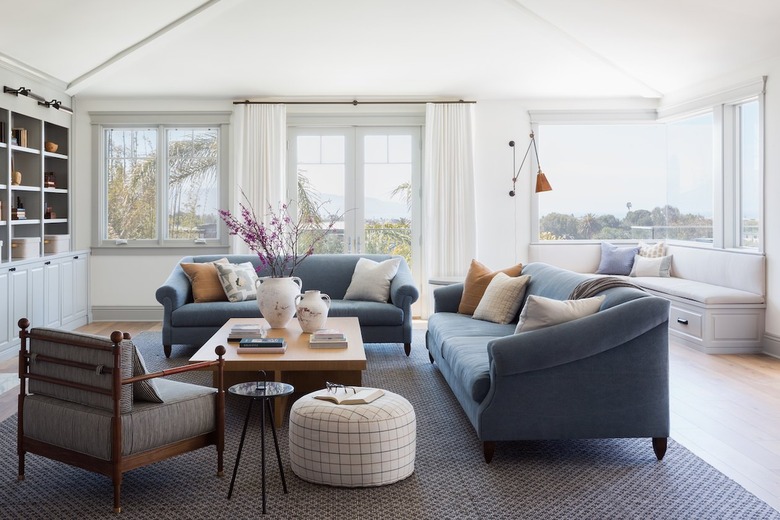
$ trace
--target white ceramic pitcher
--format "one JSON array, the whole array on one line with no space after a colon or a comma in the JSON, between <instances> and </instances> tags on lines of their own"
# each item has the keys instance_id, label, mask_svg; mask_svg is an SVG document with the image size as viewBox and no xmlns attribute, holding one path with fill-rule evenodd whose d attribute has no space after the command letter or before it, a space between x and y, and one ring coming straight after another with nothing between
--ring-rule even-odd
<instances>
[{"instance_id":1,"label":"white ceramic pitcher","mask_svg":"<svg viewBox=\"0 0 780 520\"><path fill-rule=\"evenodd\" d=\"M311 333L323 327L327 319L329 309L331 304L331 300L329 296L320 292L319 290L308 290L302 295L300 294L295 297L297 314L298 321L304 333Z\"/></svg>"}]
</instances>

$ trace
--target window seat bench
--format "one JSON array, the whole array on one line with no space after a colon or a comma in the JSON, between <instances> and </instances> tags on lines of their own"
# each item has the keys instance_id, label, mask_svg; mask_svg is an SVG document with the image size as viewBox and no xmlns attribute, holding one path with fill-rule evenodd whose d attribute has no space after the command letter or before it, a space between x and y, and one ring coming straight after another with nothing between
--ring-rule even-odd
<instances>
[{"instance_id":1,"label":"window seat bench","mask_svg":"<svg viewBox=\"0 0 780 520\"><path fill-rule=\"evenodd\" d=\"M667 255L672 255L672 276L668 278L648 277L625 277L654 295L666 298L671 302L669 324L670 334L677 341L703 352L713 354L755 353L763 350L766 300L765 295L766 273L764 256L755 253L668 244ZM553 242L530 244L529 249L529 261L547 263L582 273L595 273L599 265L601 250L600 243L572 243Z\"/></svg>"}]
</instances>

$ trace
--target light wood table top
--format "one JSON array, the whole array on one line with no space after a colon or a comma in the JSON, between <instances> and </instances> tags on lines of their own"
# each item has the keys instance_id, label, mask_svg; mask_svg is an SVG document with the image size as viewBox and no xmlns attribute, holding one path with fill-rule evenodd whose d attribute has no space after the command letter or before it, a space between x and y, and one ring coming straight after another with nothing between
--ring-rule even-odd
<instances>
[{"instance_id":1,"label":"light wood table top","mask_svg":"<svg viewBox=\"0 0 780 520\"><path fill-rule=\"evenodd\" d=\"M328 318L324 328L338 329L346 335L348 346L344 348L312 348L308 345L310 334L303 332L297 320L292 320L285 329L268 329L267 337L284 337L287 342L286 352L279 354L268 353L250 354L241 354L237 353L238 341L227 341L230 330L236 323L261 323L267 327L267 322L261 318L232 318L222 327L189 359L191 363L216 359L215 347L222 344L226 349L224 371L245 371L257 370L276 371L358 371L366 369L366 356L358 319L353 317L346 318Z\"/></svg>"}]
</instances>

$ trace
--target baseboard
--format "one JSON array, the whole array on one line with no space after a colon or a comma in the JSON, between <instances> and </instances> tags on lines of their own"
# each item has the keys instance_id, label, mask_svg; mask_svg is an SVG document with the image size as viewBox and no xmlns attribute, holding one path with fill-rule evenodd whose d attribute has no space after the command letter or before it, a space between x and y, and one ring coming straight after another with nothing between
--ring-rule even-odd
<instances>
[{"instance_id":1,"label":"baseboard","mask_svg":"<svg viewBox=\"0 0 780 520\"><path fill-rule=\"evenodd\" d=\"M162 321L163 317L163 308L160 306L92 306L92 321Z\"/></svg>"},{"instance_id":2,"label":"baseboard","mask_svg":"<svg viewBox=\"0 0 780 520\"><path fill-rule=\"evenodd\" d=\"M763 349L763 353L780 359L780 337L772 334L764 333Z\"/></svg>"}]
</instances>

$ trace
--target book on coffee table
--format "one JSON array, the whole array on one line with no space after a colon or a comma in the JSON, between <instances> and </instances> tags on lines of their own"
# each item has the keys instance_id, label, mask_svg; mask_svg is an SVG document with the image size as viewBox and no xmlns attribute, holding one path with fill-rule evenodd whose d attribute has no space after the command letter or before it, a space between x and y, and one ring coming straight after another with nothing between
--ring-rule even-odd
<instances>
[{"instance_id":1,"label":"book on coffee table","mask_svg":"<svg viewBox=\"0 0 780 520\"><path fill-rule=\"evenodd\" d=\"M352 389L348 387L344 389L338 389L336 393L325 390L314 396L314 398L329 401L339 405L345 405L366 404L370 403L384 395L384 390L376 388L363 388L354 393L350 390Z\"/></svg>"},{"instance_id":2,"label":"book on coffee table","mask_svg":"<svg viewBox=\"0 0 780 520\"><path fill-rule=\"evenodd\" d=\"M285 353L287 346L287 344L284 338L244 338L240 340L237 350L238 354L247 353Z\"/></svg>"},{"instance_id":3,"label":"book on coffee table","mask_svg":"<svg viewBox=\"0 0 780 520\"><path fill-rule=\"evenodd\" d=\"M309 342L310 348L346 348L348 345L346 339L340 340L316 340L312 337Z\"/></svg>"},{"instance_id":4,"label":"book on coffee table","mask_svg":"<svg viewBox=\"0 0 780 520\"><path fill-rule=\"evenodd\" d=\"M228 341L237 341L244 338L264 338L266 334L266 328L259 324L236 324L232 326L228 336Z\"/></svg>"}]
</instances>

